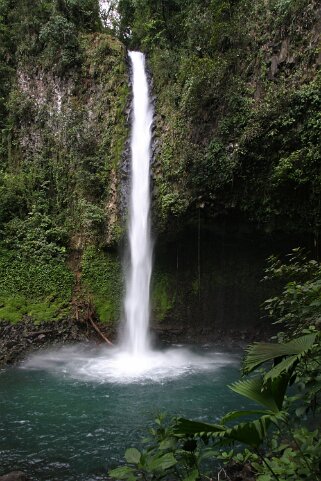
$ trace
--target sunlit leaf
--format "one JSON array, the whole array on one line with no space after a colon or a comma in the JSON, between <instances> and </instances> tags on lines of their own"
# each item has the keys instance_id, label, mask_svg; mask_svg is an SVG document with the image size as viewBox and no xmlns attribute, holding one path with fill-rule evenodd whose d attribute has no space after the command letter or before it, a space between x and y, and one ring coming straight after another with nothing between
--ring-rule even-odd
<instances>
[{"instance_id":1,"label":"sunlit leaf","mask_svg":"<svg viewBox=\"0 0 321 481\"><path fill-rule=\"evenodd\" d=\"M126 450L125 454L125 458L128 463L133 464L138 464L140 461L141 457L141 453L135 448L130 448Z\"/></svg>"},{"instance_id":2,"label":"sunlit leaf","mask_svg":"<svg viewBox=\"0 0 321 481\"><path fill-rule=\"evenodd\" d=\"M109 476L117 480L123 480L134 481L138 478L134 475L134 471L133 468L126 466L122 466L109 471Z\"/></svg>"},{"instance_id":3,"label":"sunlit leaf","mask_svg":"<svg viewBox=\"0 0 321 481\"><path fill-rule=\"evenodd\" d=\"M177 462L173 454L174 453L167 453L163 455L155 458L151 460L148 464L148 470L152 472L155 471L164 471L175 465Z\"/></svg>"}]
</instances>

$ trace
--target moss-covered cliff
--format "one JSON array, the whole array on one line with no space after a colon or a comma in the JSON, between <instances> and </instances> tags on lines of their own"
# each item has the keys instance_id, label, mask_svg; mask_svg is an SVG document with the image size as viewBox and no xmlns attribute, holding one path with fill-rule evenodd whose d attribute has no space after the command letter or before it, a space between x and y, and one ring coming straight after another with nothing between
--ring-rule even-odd
<instances>
[{"instance_id":1,"label":"moss-covered cliff","mask_svg":"<svg viewBox=\"0 0 321 481\"><path fill-rule=\"evenodd\" d=\"M321 18L320 3L314 0L200 1L188 1L181 2L140 2L131 12L132 41L143 45L149 54L156 96L157 127L156 164L154 169L155 191L155 214L164 226L182 224L191 219L197 220L199 206L207 218L237 210L265 231L310 232L317 236L320 229L320 163L321 159L320 130L321 88L320 68L321 58L320 48Z\"/></svg>"},{"instance_id":2,"label":"moss-covered cliff","mask_svg":"<svg viewBox=\"0 0 321 481\"><path fill-rule=\"evenodd\" d=\"M75 303L82 297L91 301L100 295L96 288L101 271L94 280L88 272L88 250L99 259L99 250L119 240L122 225L119 214L120 206L122 157L128 135L126 113L129 93L125 46L102 29L99 17L98 2L30 2L22 0L18 2L1 1L1 35L4 40L1 65L6 81L2 98L1 125L0 231L1 239L0 273L1 295L0 318L16 321L27 315L37 321L65 317L70 311L72 295L76 296ZM107 321L106 306L113 302L112 313L116 311L115 288L112 284L109 291L105 288L106 301L99 300L99 313ZM83 262L86 282L79 281Z\"/></svg>"},{"instance_id":3,"label":"moss-covered cliff","mask_svg":"<svg viewBox=\"0 0 321 481\"><path fill-rule=\"evenodd\" d=\"M258 307L267 292L259 280L263 273L264 258L275 251L285 252L298 243L307 244L318 251L320 226L321 97L320 58L321 10L317 0L156 0L119 0L120 18L115 20L113 29L102 27L97 0L48 0L39 2L0 0L0 127L1 131L0 170L0 318L16 321L26 316L38 321L76 315L93 306L100 320L112 323L119 319L122 287L118 246L122 237L124 215L123 204L127 171L124 153L128 136L128 108L130 96L125 46L142 49L147 53L152 76L155 99L155 131L153 173L153 228L156 239L156 268L153 285L153 321L159 329L218 330L231 326L244 328L258 317Z\"/></svg>"}]
</instances>

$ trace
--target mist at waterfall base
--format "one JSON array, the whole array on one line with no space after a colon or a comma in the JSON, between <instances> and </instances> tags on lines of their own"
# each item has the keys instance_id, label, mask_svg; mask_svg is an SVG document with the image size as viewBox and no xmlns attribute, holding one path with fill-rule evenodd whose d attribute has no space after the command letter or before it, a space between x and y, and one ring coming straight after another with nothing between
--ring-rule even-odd
<instances>
[{"instance_id":1,"label":"mist at waterfall base","mask_svg":"<svg viewBox=\"0 0 321 481\"><path fill-rule=\"evenodd\" d=\"M106 479L107 471L123 462L126 447L142 447L142 441L157 414L164 411L171 415L182 415L190 418L215 422L226 412L241 408L242 398L228 389L227 385L239 378L240 356L236 353L209 348L187 350L192 359L189 365L185 363L172 369L173 377L168 375L170 370L162 366L151 370L149 375L126 378L115 374L112 368L112 361L106 369L106 360L118 355L105 348L85 344L35 353L19 366L3 369L0 374L0 475L18 469L24 471L35 481L95 481Z\"/></svg>"}]
</instances>

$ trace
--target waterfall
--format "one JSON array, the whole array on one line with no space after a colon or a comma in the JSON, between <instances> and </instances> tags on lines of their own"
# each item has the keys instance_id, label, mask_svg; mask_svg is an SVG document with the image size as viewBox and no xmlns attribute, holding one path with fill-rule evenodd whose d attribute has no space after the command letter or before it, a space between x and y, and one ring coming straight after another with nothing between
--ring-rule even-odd
<instances>
[{"instance_id":1,"label":"waterfall","mask_svg":"<svg viewBox=\"0 0 321 481\"><path fill-rule=\"evenodd\" d=\"M37 354L28 364L31 369L51 370L56 373L62 370L64 378L68 374L73 378L96 380L100 382L123 383L142 382L159 382L165 379L178 377L209 370L213 371L233 361L215 352L215 355L200 355L182 347L171 348L164 350L153 350L150 346L148 329L150 312L150 282L152 266L152 245L150 237L150 185L151 131L153 114L145 69L145 59L143 54L138 52L130 52L133 75L133 112L131 138L131 190L129 207L128 233L130 262L126 274L126 288L124 304L125 320L125 327L123 339L119 345L89 349L87 345L82 349L77 346Z\"/></svg>"},{"instance_id":2,"label":"waterfall","mask_svg":"<svg viewBox=\"0 0 321 481\"><path fill-rule=\"evenodd\" d=\"M152 266L152 251L150 235L150 170L151 148L151 131L153 116L153 112L149 94L148 82L145 67L145 56L139 52L130 52L129 56L131 61L133 74L133 111L131 141L131 189L129 209L128 234L130 255L130 265L126 273L126 289L124 305L125 317L125 333L123 343L125 350L134 355L141 355L149 350L149 338L148 331L150 312L150 282Z\"/></svg>"},{"instance_id":3,"label":"waterfall","mask_svg":"<svg viewBox=\"0 0 321 481\"><path fill-rule=\"evenodd\" d=\"M215 368L221 361L204 356L200 356L186 349L177 347L164 350L153 350L150 345L149 334L150 300L150 283L152 267L152 245L150 231L150 172L153 111L145 68L145 56L139 52L129 52L132 68L133 100L131 138L131 183L128 218L129 264L125 274L124 320L125 326L121 342L113 347L101 348L94 354L73 356L71 351L59 354L54 353L44 358L45 365L50 365L52 359L70 359L69 368L73 375L106 382L129 383L149 380L155 382L168 378L175 378L190 373Z\"/></svg>"}]
</instances>

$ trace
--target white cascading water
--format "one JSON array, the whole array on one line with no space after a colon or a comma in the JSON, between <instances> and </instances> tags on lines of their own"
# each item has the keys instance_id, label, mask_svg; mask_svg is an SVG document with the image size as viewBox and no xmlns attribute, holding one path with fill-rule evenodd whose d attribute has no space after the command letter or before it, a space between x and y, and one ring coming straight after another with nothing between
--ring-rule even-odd
<instances>
[{"instance_id":1,"label":"white cascading water","mask_svg":"<svg viewBox=\"0 0 321 481\"><path fill-rule=\"evenodd\" d=\"M186 349L177 347L162 351L152 350L149 343L150 291L150 281L152 266L152 252L150 236L150 177L151 131L153 113L149 94L144 55L138 52L130 52L133 74L133 116L131 144L132 173L128 231L130 250L130 265L126 275L126 292L124 304L125 316L125 327L123 339L119 346L95 348L88 348L88 345L82 346L66 347L56 350L43 351L32 356L23 364L26 369L43 369L55 372L62 372L78 379L89 379L99 382L126 383L151 381L156 382L204 370L216 370L236 361L231 357L219 352L196 354Z\"/></svg>"},{"instance_id":2,"label":"white cascading water","mask_svg":"<svg viewBox=\"0 0 321 481\"><path fill-rule=\"evenodd\" d=\"M150 169L153 110L150 100L147 76L145 69L145 56L139 52L129 52L132 65L133 77L133 118L131 140L131 191L129 209L129 219L128 232L130 252L130 266L126 275L126 292L124 305L125 315L125 334L123 342L123 346L126 350L134 355L142 355L149 350L149 338L148 334L150 311L150 282L152 266L152 252L150 236Z\"/></svg>"}]
</instances>

